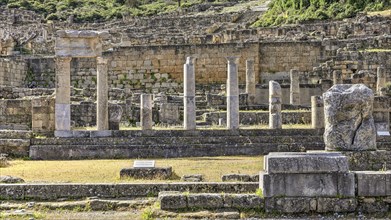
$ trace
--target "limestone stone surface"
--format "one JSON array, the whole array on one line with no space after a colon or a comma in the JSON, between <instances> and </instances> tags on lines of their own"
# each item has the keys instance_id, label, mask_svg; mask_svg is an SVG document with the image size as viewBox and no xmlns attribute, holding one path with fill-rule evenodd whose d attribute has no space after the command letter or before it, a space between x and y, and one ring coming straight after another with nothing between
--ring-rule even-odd
<instances>
[{"instance_id":1,"label":"limestone stone surface","mask_svg":"<svg viewBox=\"0 0 391 220\"><path fill-rule=\"evenodd\" d=\"M142 130L151 130L153 126L152 115L152 95L150 94L142 94L141 97L140 112L140 116L141 126Z\"/></svg>"},{"instance_id":2,"label":"limestone stone surface","mask_svg":"<svg viewBox=\"0 0 391 220\"><path fill-rule=\"evenodd\" d=\"M282 129L282 120L281 109L282 97L281 99L282 94L281 87L279 83L275 81L269 81L269 128L272 129Z\"/></svg>"},{"instance_id":3,"label":"limestone stone surface","mask_svg":"<svg viewBox=\"0 0 391 220\"><path fill-rule=\"evenodd\" d=\"M188 130L194 130L196 127L196 115L195 94L195 57L187 57L186 63L184 65L184 128Z\"/></svg>"},{"instance_id":4,"label":"limestone stone surface","mask_svg":"<svg viewBox=\"0 0 391 220\"><path fill-rule=\"evenodd\" d=\"M265 198L265 210L266 212L289 213L307 213L311 212L316 211L317 205L317 203L316 198L291 198L276 197L272 198Z\"/></svg>"},{"instance_id":5,"label":"limestone stone surface","mask_svg":"<svg viewBox=\"0 0 391 220\"><path fill-rule=\"evenodd\" d=\"M315 129L317 129L324 128L324 108L323 97L321 96L311 96L311 127Z\"/></svg>"},{"instance_id":6,"label":"limestone stone surface","mask_svg":"<svg viewBox=\"0 0 391 220\"><path fill-rule=\"evenodd\" d=\"M349 170L348 158L340 153L335 152L329 153L325 152L325 153L320 152L302 153L299 152L295 153L283 152L279 153L273 152L264 157L264 161L265 165L265 169L268 174L287 173L320 173L343 172L348 172Z\"/></svg>"},{"instance_id":7,"label":"limestone stone surface","mask_svg":"<svg viewBox=\"0 0 391 220\"><path fill-rule=\"evenodd\" d=\"M260 174L260 186L263 192L264 197L338 197L336 196L354 197L355 193L355 181L353 173L320 173L288 174Z\"/></svg>"},{"instance_id":8,"label":"limestone stone surface","mask_svg":"<svg viewBox=\"0 0 391 220\"><path fill-rule=\"evenodd\" d=\"M255 104L256 104L256 99L255 101L256 95L256 80L254 68L254 61L253 59L249 59L247 60L246 61L246 92L248 95L248 104L252 105Z\"/></svg>"},{"instance_id":9,"label":"limestone stone surface","mask_svg":"<svg viewBox=\"0 0 391 220\"><path fill-rule=\"evenodd\" d=\"M122 116L123 110L121 106L117 104L111 104L113 105L109 105L109 130L119 130L119 126Z\"/></svg>"},{"instance_id":10,"label":"limestone stone surface","mask_svg":"<svg viewBox=\"0 0 391 220\"><path fill-rule=\"evenodd\" d=\"M159 207L163 210L168 210L183 209L187 208L187 200L186 196L182 195L184 194L180 192L160 192L158 197L158 201L159 201L161 206Z\"/></svg>"},{"instance_id":11,"label":"limestone stone surface","mask_svg":"<svg viewBox=\"0 0 391 220\"><path fill-rule=\"evenodd\" d=\"M368 150L372 150L376 149L376 131L372 114L373 110L373 104L374 96L372 90L362 84L356 84L352 85L348 84L338 84L329 89L324 95L323 93L325 117L325 128L324 139L327 150L357 151Z\"/></svg>"},{"instance_id":12,"label":"limestone stone surface","mask_svg":"<svg viewBox=\"0 0 391 220\"><path fill-rule=\"evenodd\" d=\"M227 84L227 128L230 129L238 129L239 127L239 95L238 74L238 67L239 57L232 56L234 57L226 57L228 63Z\"/></svg>"},{"instance_id":13,"label":"limestone stone surface","mask_svg":"<svg viewBox=\"0 0 391 220\"><path fill-rule=\"evenodd\" d=\"M108 68L107 64L108 62L106 58L98 57L97 60L97 106L96 104L97 111L96 109L97 115L97 130L108 130L109 128L108 103L108 79L107 74Z\"/></svg>"},{"instance_id":14,"label":"limestone stone surface","mask_svg":"<svg viewBox=\"0 0 391 220\"><path fill-rule=\"evenodd\" d=\"M70 104L57 104L56 102L55 107L55 126L56 130L61 131L70 131L71 127L70 125L71 119L70 120L71 116Z\"/></svg>"},{"instance_id":15,"label":"limestone stone surface","mask_svg":"<svg viewBox=\"0 0 391 220\"><path fill-rule=\"evenodd\" d=\"M337 213L344 213L355 212L358 203L356 198L318 198L317 201L317 210L315 210L319 213L332 213L330 212Z\"/></svg>"},{"instance_id":16,"label":"limestone stone surface","mask_svg":"<svg viewBox=\"0 0 391 220\"><path fill-rule=\"evenodd\" d=\"M56 83L55 116L55 130L70 130L70 121L71 123L70 114L70 66L71 58L65 57L66 58L56 57Z\"/></svg>"},{"instance_id":17,"label":"limestone stone surface","mask_svg":"<svg viewBox=\"0 0 391 220\"><path fill-rule=\"evenodd\" d=\"M377 84L376 91L378 95L384 95L382 94L382 90L385 86L387 81L387 75L384 66L381 66L377 68Z\"/></svg>"},{"instance_id":18,"label":"limestone stone surface","mask_svg":"<svg viewBox=\"0 0 391 220\"><path fill-rule=\"evenodd\" d=\"M125 168L121 169L120 174L120 178L129 177L137 179L167 179L171 177L172 173L172 167L155 167L153 168Z\"/></svg>"},{"instance_id":19,"label":"limestone stone surface","mask_svg":"<svg viewBox=\"0 0 391 220\"><path fill-rule=\"evenodd\" d=\"M202 182L203 180L203 175L201 174L191 174L189 175L184 175L181 177L181 181L190 182Z\"/></svg>"},{"instance_id":20,"label":"limestone stone surface","mask_svg":"<svg viewBox=\"0 0 391 220\"><path fill-rule=\"evenodd\" d=\"M70 30L61 30L57 32L57 36L55 44L55 50L56 56L63 57L99 57L102 53L102 44L101 39L102 35L108 34L106 32L88 31L82 30L84 31Z\"/></svg>"},{"instance_id":21,"label":"limestone stone surface","mask_svg":"<svg viewBox=\"0 0 391 220\"><path fill-rule=\"evenodd\" d=\"M292 69L290 72L290 104L293 105L299 105L300 103L300 93L299 76L299 71L295 69Z\"/></svg>"},{"instance_id":22,"label":"limestone stone surface","mask_svg":"<svg viewBox=\"0 0 391 220\"><path fill-rule=\"evenodd\" d=\"M391 196L391 172L390 170L388 171L356 171L357 189L358 196L371 197L382 197Z\"/></svg>"},{"instance_id":23,"label":"limestone stone surface","mask_svg":"<svg viewBox=\"0 0 391 220\"><path fill-rule=\"evenodd\" d=\"M187 196L188 206L190 208L205 208L209 209L222 208L224 203L222 194L191 194Z\"/></svg>"}]
</instances>

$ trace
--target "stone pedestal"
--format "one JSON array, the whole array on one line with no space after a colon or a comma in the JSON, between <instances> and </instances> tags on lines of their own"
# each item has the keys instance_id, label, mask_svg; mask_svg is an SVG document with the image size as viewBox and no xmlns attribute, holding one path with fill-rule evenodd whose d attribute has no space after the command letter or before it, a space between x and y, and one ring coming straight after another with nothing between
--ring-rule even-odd
<instances>
[{"instance_id":1,"label":"stone pedestal","mask_svg":"<svg viewBox=\"0 0 391 220\"><path fill-rule=\"evenodd\" d=\"M340 153L315 152L313 153L271 153L265 157L264 162L265 172L261 172L260 177L260 187L265 198L278 197L355 197L355 184L354 173L349 173L348 159Z\"/></svg>"},{"instance_id":2,"label":"stone pedestal","mask_svg":"<svg viewBox=\"0 0 391 220\"><path fill-rule=\"evenodd\" d=\"M255 102L256 90L256 81L254 67L254 60L252 59L248 59L250 60L246 60L246 92L248 95L248 100L247 100L249 105L253 105L257 103Z\"/></svg>"},{"instance_id":3,"label":"stone pedestal","mask_svg":"<svg viewBox=\"0 0 391 220\"><path fill-rule=\"evenodd\" d=\"M342 84L343 83L342 76L342 72L340 70L337 70L333 71L333 83L334 85L338 84Z\"/></svg>"},{"instance_id":4,"label":"stone pedestal","mask_svg":"<svg viewBox=\"0 0 391 220\"><path fill-rule=\"evenodd\" d=\"M290 72L290 104L293 105L299 105L300 103L300 93L299 78L299 74L298 70L292 69Z\"/></svg>"},{"instance_id":5,"label":"stone pedestal","mask_svg":"<svg viewBox=\"0 0 391 220\"><path fill-rule=\"evenodd\" d=\"M349 151L376 150L376 131L372 114L374 97L372 90L362 84L339 84L334 86L324 94L323 93L325 118L325 128L324 139L326 147L326 150Z\"/></svg>"},{"instance_id":6,"label":"stone pedestal","mask_svg":"<svg viewBox=\"0 0 391 220\"><path fill-rule=\"evenodd\" d=\"M196 58L192 57L187 57L186 63L184 65L184 128L187 130L192 130L196 129L196 115L195 94L195 63L194 63Z\"/></svg>"},{"instance_id":7,"label":"stone pedestal","mask_svg":"<svg viewBox=\"0 0 391 220\"><path fill-rule=\"evenodd\" d=\"M70 124L71 120L70 103L70 80L71 82L70 75L70 67L71 57L56 57L56 88L55 111L55 129L58 131L69 131L71 128Z\"/></svg>"},{"instance_id":8,"label":"stone pedestal","mask_svg":"<svg viewBox=\"0 0 391 220\"><path fill-rule=\"evenodd\" d=\"M381 93L381 89L384 88L387 81L387 78L384 66L381 66L377 68L377 91L376 91L378 95L384 95Z\"/></svg>"},{"instance_id":9,"label":"stone pedestal","mask_svg":"<svg viewBox=\"0 0 391 220\"><path fill-rule=\"evenodd\" d=\"M107 66L107 59L98 56L97 61L97 112L97 130L109 130L108 109L108 92L107 71L108 67Z\"/></svg>"},{"instance_id":10,"label":"stone pedestal","mask_svg":"<svg viewBox=\"0 0 391 220\"><path fill-rule=\"evenodd\" d=\"M141 119L140 117L141 126L142 130L151 130L153 125L152 116L152 95L150 94L143 94L141 95L140 114Z\"/></svg>"},{"instance_id":11,"label":"stone pedestal","mask_svg":"<svg viewBox=\"0 0 391 220\"><path fill-rule=\"evenodd\" d=\"M323 97L321 96L311 96L311 116L312 128L315 129L319 129L324 128L324 108Z\"/></svg>"},{"instance_id":12,"label":"stone pedestal","mask_svg":"<svg viewBox=\"0 0 391 220\"><path fill-rule=\"evenodd\" d=\"M227 91L227 128L230 129L238 129L239 127L239 98L238 77L238 65L239 57L226 57L226 58L228 62Z\"/></svg>"},{"instance_id":13,"label":"stone pedestal","mask_svg":"<svg viewBox=\"0 0 391 220\"><path fill-rule=\"evenodd\" d=\"M280 84L274 81L270 81L269 84L269 128L272 129L282 129L282 122L281 107L282 99L281 101L281 96L282 94Z\"/></svg>"},{"instance_id":14,"label":"stone pedestal","mask_svg":"<svg viewBox=\"0 0 391 220\"><path fill-rule=\"evenodd\" d=\"M117 104L114 104L109 106L109 130L119 130L121 120L122 116L123 110L121 106Z\"/></svg>"}]
</instances>

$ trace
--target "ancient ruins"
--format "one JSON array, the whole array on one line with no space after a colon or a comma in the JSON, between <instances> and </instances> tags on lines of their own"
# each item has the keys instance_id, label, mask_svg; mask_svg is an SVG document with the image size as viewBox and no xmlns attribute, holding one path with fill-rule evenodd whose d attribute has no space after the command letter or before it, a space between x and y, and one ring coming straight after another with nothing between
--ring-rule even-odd
<instances>
[{"instance_id":1,"label":"ancient ruins","mask_svg":"<svg viewBox=\"0 0 391 220\"><path fill-rule=\"evenodd\" d=\"M269 28L251 28L250 24L263 12L255 10L202 15L188 12L139 18L135 17L101 23L41 22L40 16L32 12L0 6L0 143L0 153L12 158L28 158L32 160L131 159L199 157L206 156L264 155L264 166L259 175L235 174L221 178L232 182L204 182L201 175L188 175L174 183L112 183L108 184L46 183L0 184L0 201L31 200L55 201L59 199L110 198L154 197L159 204L160 217L176 217L171 213L190 212L197 210L228 210L228 214L209 218L240 218L242 210L252 210L268 216L279 215L301 215L342 213L355 217L363 213L389 218L391 211L391 138L390 134L391 94L391 17L360 15L353 18ZM142 170L138 167L124 168L117 174L138 178L151 177L169 179L174 171L169 167ZM111 206L119 208L120 201Z\"/></svg>"}]
</instances>

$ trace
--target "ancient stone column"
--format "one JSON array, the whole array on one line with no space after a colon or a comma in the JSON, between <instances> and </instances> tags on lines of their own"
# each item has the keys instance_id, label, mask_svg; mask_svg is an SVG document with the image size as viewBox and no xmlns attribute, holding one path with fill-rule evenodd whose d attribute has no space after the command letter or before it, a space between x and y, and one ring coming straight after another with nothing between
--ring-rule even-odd
<instances>
[{"instance_id":1,"label":"ancient stone column","mask_svg":"<svg viewBox=\"0 0 391 220\"><path fill-rule=\"evenodd\" d=\"M373 115L373 108L374 96L373 91L363 84L338 84L329 89L324 95L323 93L325 120L325 124L324 141L326 146L326 150L351 151L376 150L376 130Z\"/></svg>"},{"instance_id":2,"label":"ancient stone column","mask_svg":"<svg viewBox=\"0 0 391 220\"><path fill-rule=\"evenodd\" d=\"M70 123L71 125L70 95L71 94L70 87L71 80L70 77L70 67L71 57L56 57L56 88L55 111L55 127L56 131L69 131L71 128Z\"/></svg>"},{"instance_id":3,"label":"ancient stone column","mask_svg":"<svg viewBox=\"0 0 391 220\"><path fill-rule=\"evenodd\" d=\"M338 84L342 84L342 72L339 70L334 70L333 73L333 83L334 85Z\"/></svg>"},{"instance_id":4,"label":"ancient stone column","mask_svg":"<svg viewBox=\"0 0 391 220\"><path fill-rule=\"evenodd\" d=\"M377 94L382 95L381 93L381 89L385 87L386 82L387 78L384 66L381 66L377 68Z\"/></svg>"},{"instance_id":5,"label":"ancient stone column","mask_svg":"<svg viewBox=\"0 0 391 220\"><path fill-rule=\"evenodd\" d=\"M293 105L299 105L300 103L300 93L299 78L299 74L298 70L294 69L293 68L290 72L290 104Z\"/></svg>"},{"instance_id":6,"label":"ancient stone column","mask_svg":"<svg viewBox=\"0 0 391 220\"><path fill-rule=\"evenodd\" d=\"M228 62L227 91L227 128L230 129L238 129L239 127L239 98L238 77L238 65L239 57L226 57L226 58Z\"/></svg>"},{"instance_id":7,"label":"ancient stone column","mask_svg":"<svg viewBox=\"0 0 391 220\"><path fill-rule=\"evenodd\" d=\"M153 123L152 118L152 95L150 94L142 94L141 96L140 115L141 119L140 117L141 126L142 130L151 130L152 128Z\"/></svg>"},{"instance_id":8,"label":"ancient stone column","mask_svg":"<svg viewBox=\"0 0 391 220\"><path fill-rule=\"evenodd\" d=\"M282 93L281 89L280 84L275 81L270 81L269 84L269 128L272 129L282 129L282 121L281 108L282 98L281 100Z\"/></svg>"},{"instance_id":9,"label":"ancient stone column","mask_svg":"<svg viewBox=\"0 0 391 220\"><path fill-rule=\"evenodd\" d=\"M97 107L96 113L97 111L97 130L108 130L109 128L108 111L108 92L107 71L108 67L107 64L107 60L106 58L98 57L97 60L97 102L96 109Z\"/></svg>"},{"instance_id":10,"label":"ancient stone column","mask_svg":"<svg viewBox=\"0 0 391 220\"><path fill-rule=\"evenodd\" d=\"M184 128L187 130L192 130L196 129L196 115L195 94L195 57L187 57L186 63L184 65Z\"/></svg>"},{"instance_id":11,"label":"ancient stone column","mask_svg":"<svg viewBox=\"0 0 391 220\"><path fill-rule=\"evenodd\" d=\"M323 97L321 96L311 96L311 117L312 127L313 129L317 129L324 128L324 110Z\"/></svg>"},{"instance_id":12,"label":"ancient stone column","mask_svg":"<svg viewBox=\"0 0 391 220\"><path fill-rule=\"evenodd\" d=\"M246 60L246 92L248 95L248 104L252 105L255 104L256 86L256 81L254 67L254 61L253 59L250 59Z\"/></svg>"}]
</instances>

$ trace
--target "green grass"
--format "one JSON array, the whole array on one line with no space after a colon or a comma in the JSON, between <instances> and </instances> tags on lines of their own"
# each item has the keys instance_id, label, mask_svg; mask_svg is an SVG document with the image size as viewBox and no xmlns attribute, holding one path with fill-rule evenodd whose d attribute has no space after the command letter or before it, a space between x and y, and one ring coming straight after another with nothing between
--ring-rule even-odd
<instances>
[{"instance_id":1,"label":"green grass","mask_svg":"<svg viewBox=\"0 0 391 220\"><path fill-rule=\"evenodd\" d=\"M129 159L125 160L85 160L63 161L49 161L15 160L11 161L11 165L5 168L0 168L1 175L10 175L19 177L28 182L63 183L107 183L130 182L168 182L161 180L140 180L126 179L124 180L119 178L119 173L122 168L131 167L134 160ZM156 159L156 166L161 167L172 166L173 170L178 177L187 174L203 174L205 181L221 181L221 175L231 173L256 174L263 169L263 156L254 156L250 157L240 156L231 156L229 157L201 157L187 158L165 159ZM170 181L179 181L179 179L167 180Z\"/></svg>"}]
</instances>

